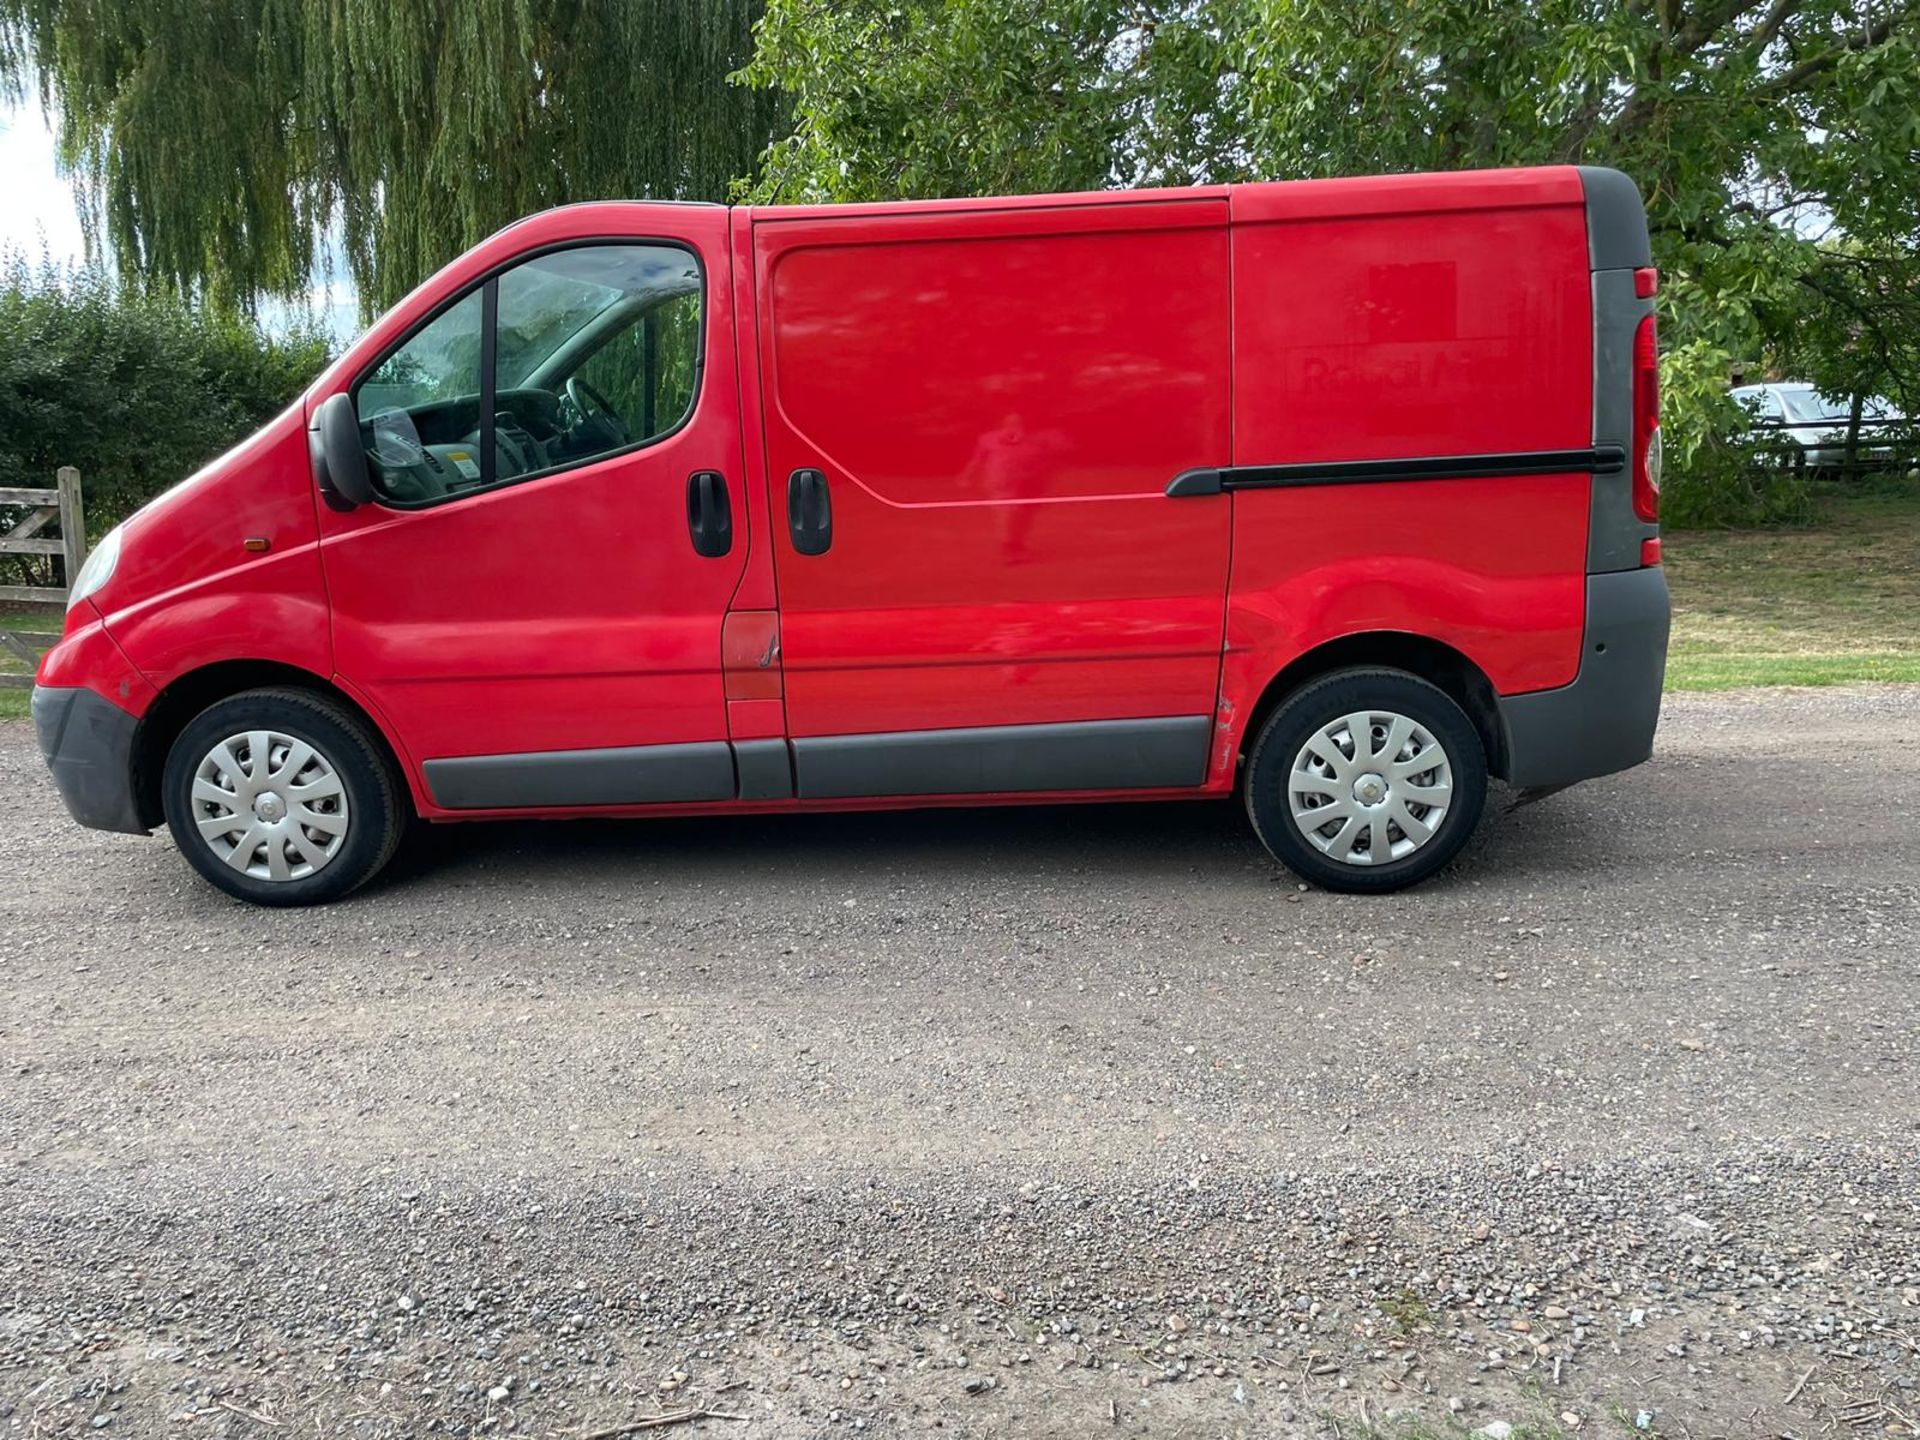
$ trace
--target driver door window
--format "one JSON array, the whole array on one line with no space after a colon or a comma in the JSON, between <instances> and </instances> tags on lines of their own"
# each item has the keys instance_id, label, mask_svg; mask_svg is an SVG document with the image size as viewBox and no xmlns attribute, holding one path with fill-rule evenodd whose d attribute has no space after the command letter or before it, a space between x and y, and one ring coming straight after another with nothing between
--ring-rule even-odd
<instances>
[{"instance_id":1,"label":"driver door window","mask_svg":"<svg viewBox=\"0 0 1920 1440\"><path fill-rule=\"evenodd\" d=\"M674 297L652 308L637 322L616 333L580 365L573 378L584 402L615 416L636 437L654 437L676 429L691 412L697 379L700 297L697 292Z\"/></svg>"},{"instance_id":2,"label":"driver door window","mask_svg":"<svg viewBox=\"0 0 1920 1440\"><path fill-rule=\"evenodd\" d=\"M426 324L355 387L355 401L376 484L391 505L418 506L596 461L647 444L677 429L691 413L699 379L703 307L700 269L691 251L662 243L570 246L533 257L489 280Z\"/></svg>"}]
</instances>

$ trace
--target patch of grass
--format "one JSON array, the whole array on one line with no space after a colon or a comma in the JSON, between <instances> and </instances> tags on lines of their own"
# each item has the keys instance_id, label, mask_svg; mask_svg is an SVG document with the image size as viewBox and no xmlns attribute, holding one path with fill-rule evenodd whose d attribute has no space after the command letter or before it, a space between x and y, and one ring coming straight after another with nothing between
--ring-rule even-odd
<instances>
[{"instance_id":1,"label":"patch of grass","mask_svg":"<svg viewBox=\"0 0 1920 1440\"><path fill-rule=\"evenodd\" d=\"M1405 1289L1379 1303L1381 1311L1405 1333L1411 1334L1423 1327L1437 1324L1437 1317L1424 1298L1413 1289Z\"/></svg>"},{"instance_id":2,"label":"patch of grass","mask_svg":"<svg viewBox=\"0 0 1920 1440\"><path fill-rule=\"evenodd\" d=\"M1920 654L1789 655L1758 653L1727 655L1682 653L1670 657L1667 682L1671 689L1704 691L1766 686L1826 686L1870 681L1920 683Z\"/></svg>"},{"instance_id":3,"label":"patch of grass","mask_svg":"<svg viewBox=\"0 0 1920 1440\"><path fill-rule=\"evenodd\" d=\"M1735 532L1668 532L1664 557L1674 600L1674 626L1667 681L1670 689L1707 690L1762 685L1824 685L1863 681L1920 681L1920 487L1909 483L1822 497L1814 526Z\"/></svg>"},{"instance_id":4,"label":"patch of grass","mask_svg":"<svg viewBox=\"0 0 1920 1440\"><path fill-rule=\"evenodd\" d=\"M53 607L0 602L0 627L38 633L57 633L61 628L63 618L60 611ZM30 690L0 686L0 719L21 718L28 714ZM0 674L24 675L32 673L32 668L5 648L0 648ZM8 577L3 583L13 583L12 577Z\"/></svg>"}]
</instances>

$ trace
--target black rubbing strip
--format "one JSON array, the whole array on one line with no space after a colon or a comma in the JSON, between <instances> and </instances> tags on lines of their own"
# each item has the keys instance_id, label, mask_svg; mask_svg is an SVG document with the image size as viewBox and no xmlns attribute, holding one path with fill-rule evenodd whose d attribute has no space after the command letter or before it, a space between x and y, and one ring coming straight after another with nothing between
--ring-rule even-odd
<instances>
[{"instance_id":1,"label":"black rubbing strip","mask_svg":"<svg viewBox=\"0 0 1920 1440\"><path fill-rule=\"evenodd\" d=\"M1191 496L1216 495L1223 492L1223 471L1213 468L1197 468L1180 473L1168 486L1165 493L1170 497L1178 498Z\"/></svg>"},{"instance_id":2,"label":"black rubbing strip","mask_svg":"<svg viewBox=\"0 0 1920 1440\"><path fill-rule=\"evenodd\" d=\"M1241 466L1183 472L1169 484L1166 493L1173 497L1213 494L1233 490L1479 478L1489 478L1576 473L1616 473L1625 467L1625 452L1619 446L1598 446L1584 449L1317 463Z\"/></svg>"}]
</instances>

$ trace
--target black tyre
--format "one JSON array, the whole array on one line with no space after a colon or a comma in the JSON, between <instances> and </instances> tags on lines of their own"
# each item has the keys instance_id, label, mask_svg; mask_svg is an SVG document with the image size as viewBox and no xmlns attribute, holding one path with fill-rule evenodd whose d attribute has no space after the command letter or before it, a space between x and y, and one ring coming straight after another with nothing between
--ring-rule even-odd
<instances>
[{"instance_id":1,"label":"black tyre","mask_svg":"<svg viewBox=\"0 0 1920 1440\"><path fill-rule=\"evenodd\" d=\"M1317 678L1288 697L1260 729L1248 764L1245 783L1246 805L1257 833L1273 855L1298 875L1330 890L1381 894L1417 884L1450 863L1471 835L1484 808L1487 774L1486 752L1476 728L1458 704L1439 688L1409 673L1385 669L1349 669Z\"/></svg>"},{"instance_id":2,"label":"black tyre","mask_svg":"<svg viewBox=\"0 0 1920 1440\"><path fill-rule=\"evenodd\" d=\"M163 809L175 842L194 869L225 893L261 905L296 906L332 901L364 884L387 863L399 841L411 805L381 743L358 717L325 696L294 689L261 689L229 697L210 706L185 727L169 751L162 778Z\"/></svg>"}]
</instances>

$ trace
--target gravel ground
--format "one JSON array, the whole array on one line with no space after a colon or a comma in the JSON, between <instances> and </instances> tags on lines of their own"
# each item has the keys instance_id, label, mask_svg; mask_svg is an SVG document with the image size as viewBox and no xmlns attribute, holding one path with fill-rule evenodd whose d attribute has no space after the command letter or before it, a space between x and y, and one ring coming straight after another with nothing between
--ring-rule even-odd
<instances>
[{"instance_id":1,"label":"gravel ground","mask_svg":"<svg viewBox=\"0 0 1920 1440\"><path fill-rule=\"evenodd\" d=\"M736 1436L1182 1434L1544 1433L1776 1436L1920 1434L1920 762L1920 690L1868 688L1674 698L1653 764L1514 811L1499 802L1463 862L1417 894L1374 900L1302 892L1262 855L1234 806L1140 806L436 830L376 889L323 912L239 908L194 881L165 841L94 835L66 822L21 723L0 733L0 1435L582 1435L697 1406L731 1414L668 1431Z\"/></svg>"}]
</instances>

